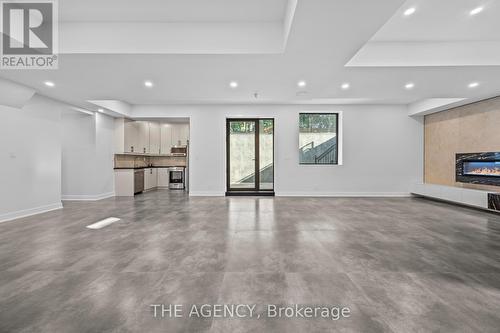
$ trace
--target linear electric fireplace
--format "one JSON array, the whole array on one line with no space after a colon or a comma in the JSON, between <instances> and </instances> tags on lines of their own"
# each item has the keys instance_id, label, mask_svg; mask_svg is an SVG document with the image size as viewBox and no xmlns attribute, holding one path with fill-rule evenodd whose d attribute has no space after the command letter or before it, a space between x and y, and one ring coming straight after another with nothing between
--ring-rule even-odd
<instances>
[{"instance_id":1,"label":"linear electric fireplace","mask_svg":"<svg viewBox=\"0 0 500 333\"><path fill-rule=\"evenodd\" d=\"M488 153L479 153L457 154L456 157L456 182L471 183L489 185L495 185L500 186L500 152L490 152Z\"/></svg>"},{"instance_id":2,"label":"linear electric fireplace","mask_svg":"<svg viewBox=\"0 0 500 333\"><path fill-rule=\"evenodd\" d=\"M471 176L500 177L500 161L464 161L463 166L463 175L467 176Z\"/></svg>"}]
</instances>

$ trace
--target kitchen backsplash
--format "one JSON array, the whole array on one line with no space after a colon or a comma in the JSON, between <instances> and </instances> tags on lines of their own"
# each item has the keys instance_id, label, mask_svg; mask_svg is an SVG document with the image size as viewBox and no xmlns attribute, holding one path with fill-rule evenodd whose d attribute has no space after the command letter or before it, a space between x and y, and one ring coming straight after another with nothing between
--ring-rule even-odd
<instances>
[{"instance_id":1,"label":"kitchen backsplash","mask_svg":"<svg viewBox=\"0 0 500 333\"><path fill-rule=\"evenodd\" d=\"M151 157L153 166L159 166L157 167L164 166L186 166L186 157L184 156L167 156L169 157L164 156L161 156L157 157Z\"/></svg>"},{"instance_id":2,"label":"kitchen backsplash","mask_svg":"<svg viewBox=\"0 0 500 333\"><path fill-rule=\"evenodd\" d=\"M130 168L147 167L151 165L157 167L184 166L186 166L186 156L138 156L134 155L116 154L114 160L115 168Z\"/></svg>"}]
</instances>

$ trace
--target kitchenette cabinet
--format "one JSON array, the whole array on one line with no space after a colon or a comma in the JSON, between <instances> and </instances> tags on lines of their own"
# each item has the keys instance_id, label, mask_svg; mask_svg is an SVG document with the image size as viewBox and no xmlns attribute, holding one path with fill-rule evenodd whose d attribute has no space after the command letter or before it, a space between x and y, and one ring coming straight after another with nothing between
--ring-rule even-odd
<instances>
[{"instance_id":1,"label":"kitchenette cabinet","mask_svg":"<svg viewBox=\"0 0 500 333\"><path fill-rule=\"evenodd\" d=\"M160 154L161 152L160 146L161 144L161 135L160 124L155 122L149 122L149 153L154 154Z\"/></svg>"},{"instance_id":2,"label":"kitchenette cabinet","mask_svg":"<svg viewBox=\"0 0 500 333\"><path fill-rule=\"evenodd\" d=\"M155 168L148 168L144 169L144 190L149 190L158 187L158 176L157 169Z\"/></svg>"},{"instance_id":3,"label":"kitchenette cabinet","mask_svg":"<svg viewBox=\"0 0 500 333\"><path fill-rule=\"evenodd\" d=\"M138 133L138 146L140 149L139 153L149 153L149 123L145 121L137 121Z\"/></svg>"},{"instance_id":4,"label":"kitchenette cabinet","mask_svg":"<svg viewBox=\"0 0 500 333\"><path fill-rule=\"evenodd\" d=\"M183 146L187 146L189 139L190 132L189 131L189 124L182 124L181 127L180 139L182 147Z\"/></svg>"},{"instance_id":5,"label":"kitchenette cabinet","mask_svg":"<svg viewBox=\"0 0 500 333\"><path fill-rule=\"evenodd\" d=\"M172 125L170 124L161 124L161 130L160 139L161 137L160 144L161 154L168 154L171 152L170 150L172 146Z\"/></svg>"},{"instance_id":6,"label":"kitchenette cabinet","mask_svg":"<svg viewBox=\"0 0 500 333\"><path fill-rule=\"evenodd\" d=\"M169 184L169 168L159 168L157 169L158 175L158 187L163 188L168 188Z\"/></svg>"},{"instance_id":7,"label":"kitchenette cabinet","mask_svg":"<svg viewBox=\"0 0 500 333\"><path fill-rule=\"evenodd\" d=\"M137 135L138 137L136 122L129 120L125 119L123 124L124 130L124 152L128 152L131 153L135 152L139 152L138 146L137 143Z\"/></svg>"},{"instance_id":8,"label":"kitchenette cabinet","mask_svg":"<svg viewBox=\"0 0 500 333\"><path fill-rule=\"evenodd\" d=\"M121 118L115 120L115 153L122 153L151 154L170 154L172 147L186 146L189 139L189 124L163 123L151 121L136 121Z\"/></svg>"},{"instance_id":9,"label":"kitchenette cabinet","mask_svg":"<svg viewBox=\"0 0 500 333\"><path fill-rule=\"evenodd\" d=\"M171 147L176 146L186 146L189 139L189 124L161 124L161 153L166 154L170 153Z\"/></svg>"},{"instance_id":10,"label":"kitchenette cabinet","mask_svg":"<svg viewBox=\"0 0 500 333\"><path fill-rule=\"evenodd\" d=\"M124 148L125 152L136 153L149 153L149 123L144 121L134 121L126 120L124 124L124 142L125 140Z\"/></svg>"},{"instance_id":11,"label":"kitchenette cabinet","mask_svg":"<svg viewBox=\"0 0 500 333\"><path fill-rule=\"evenodd\" d=\"M179 125L172 126L172 146L186 146L189 136L189 125L187 124L177 124Z\"/></svg>"}]
</instances>

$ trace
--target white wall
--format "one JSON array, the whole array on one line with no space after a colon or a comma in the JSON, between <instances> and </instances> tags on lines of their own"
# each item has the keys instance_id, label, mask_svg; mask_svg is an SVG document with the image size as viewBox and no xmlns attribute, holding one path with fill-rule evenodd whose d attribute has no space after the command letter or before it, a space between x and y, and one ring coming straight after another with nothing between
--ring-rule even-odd
<instances>
[{"instance_id":1,"label":"white wall","mask_svg":"<svg viewBox=\"0 0 500 333\"><path fill-rule=\"evenodd\" d=\"M82 199L98 199L113 195L114 189L113 164L114 124L113 118L101 114L89 115L74 111L71 106L39 95L35 95L21 108L0 105L0 185L0 222L51 210L62 208L61 198Z\"/></svg>"},{"instance_id":2,"label":"white wall","mask_svg":"<svg viewBox=\"0 0 500 333\"><path fill-rule=\"evenodd\" d=\"M63 106L49 99L36 95L20 109L0 105L0 163L1 167L0 178L0 221L33 214L38 212L61 208L61 138L60 115Z\"/></svg>"},{"instance_id":3,"label":"white wall","mask_svg":"<svg viewBox=\"0 0 500 333\"><path fill-rule=\"evenodd\" d=\"M94 179L95 183L95 193L102 196L114 195L114 118L101 114L95 114L96 130L96 154Z\"/></svg>"},{"instance_id":4,"label":"white wall","mask_svg":"<svg viewBox=\"0 0 500 333\"><path fill-rule=\"evenodd\" d=\"M404 195L409 193L411 184L422 180L423 160L423 125L421 120L408 117L407 108L403 106L363 105L332 106L278 105L259 105L249 106L227 105L161 106L146 105L133 107L133 117L190 117L191 126L190 135L190 185L191 195L223 195L225 188L225 117L275 117L275 190L277 195ZM343 165L333 166L311 166L298 164L298 118L301 111L326 111L343 112L343 126L341 134L343 142Z\"/></svg>"},{"instance_id":5,"label":"white wall","mask_svg":"<svg viewBox=\"0 0 500 333\"><path fill-rule=\"evenodd\" d=\"M90 115L70 111L63 113L61 117L62 125L62 196L63 200L96 200L114 195L113 159L114 139L114 121L111 117L101 114Z\"/></svg>"}]
</instances>

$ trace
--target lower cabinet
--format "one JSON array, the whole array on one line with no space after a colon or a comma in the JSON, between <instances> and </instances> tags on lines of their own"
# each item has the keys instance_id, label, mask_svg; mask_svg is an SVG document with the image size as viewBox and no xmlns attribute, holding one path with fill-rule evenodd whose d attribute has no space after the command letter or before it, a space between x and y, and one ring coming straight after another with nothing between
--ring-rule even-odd
<instances>
[{"instance_id":1,"label":"lower cabinet","mask_svg":"<svg viewBox=\"0 0 500 333\"><path fill-rule=\"evenodd\" d=\"M165 188L169 186L169 175L168 168L159 168L157 169L158 175L158 187L162 187Z\"/></svg>"},{"instance_id":2,"label":"lower cabinet","mask_svg":"<svg viewBox=\"0 0 500 333\"><path fill-rule=\"evenodd\" d=\"M115 195L118 197L123 196L134 197L134 169L114 169L115 189Z\"/></svg>"},{"instance_id":3,"label":"lower cabinet","mask_svg":"<svg viewBox=\"0 0 500 333\"><path fill-rule=\"evenodd\" d=\"M145 182L144 187L145 190L149 190L158 187L158 176L157 169L155 168L146 168L148 169L144 169L145 174L144 181Z\"/></svg>"}]
</instances>

